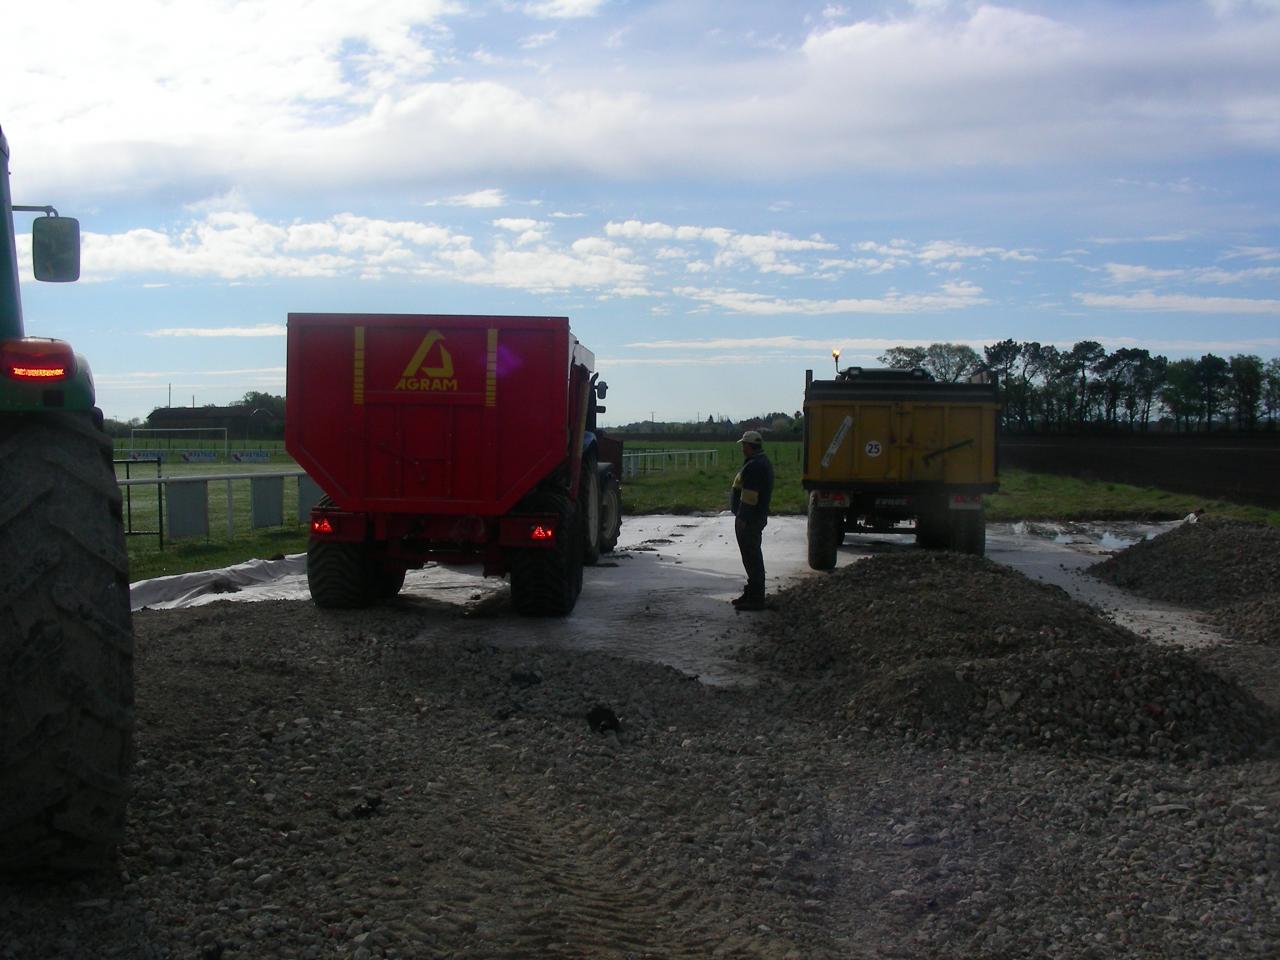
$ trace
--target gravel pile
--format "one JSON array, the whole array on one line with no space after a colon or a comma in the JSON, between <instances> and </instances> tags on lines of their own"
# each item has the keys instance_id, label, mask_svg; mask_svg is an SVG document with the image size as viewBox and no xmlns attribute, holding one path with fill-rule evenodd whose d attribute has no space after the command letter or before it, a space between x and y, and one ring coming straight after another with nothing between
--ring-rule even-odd
<instances>
[{"instance_id":1,"label":"gravel pile","mask_svg":"<svg viewBox=\"0 0 1280 960\"><path fill-rule=\"evenodd\" d=\"M915 553L872 557L784 591L777 600L781 615L770 628L775 642L755 647L750 654L793 679L815 703L822 703L836 728L890 729L964 748L1025 748L1166 759L1207 764L1247 757L1274 733L1275 715L1246 692L1178 651L1152 646L1054 588L985 560L948 553Z\"/></svg>"},{"instance_id":2,"label":"gravel pile","mask_svg":"<svg viewBox=\"0 0 1280 960\"><path fill-rule=\"evenodd\" d=\"M1023 703L1066 695L1036 687L1059 667L1077 689L1145 652L1139 642L1050 591L980 562L932 555L913 567L869 560L861 571L816 578L783 598L784 610L725 622L787 625L752 648L767 680L752 689L710 688L667 668L595 654L505 646L512 615L504 596L464 609L407 597L371 611L320 611L305 602L230 603L137 615L138 762L126 844L114 871L65 884L0 883L0 960L331 958L747 958L817 960L856 957L945 958L1272 957L1280 948L1280 762L1271 756L1193 764L1149 747L1139 757L1055 739L1052 749L1026 749L1035 737L1002 735L990 723L1026 716ZM909 699L871 686L947 661L935 683L975 689L972 712L992 740L942 738L909 717L894 737L869 729L898 723ZM984 721L992 697L1018 683L1023 695ZM1274 662L1222 660L1246 680ZM1231 734L1213 726L1200 747L1230 749ZM818 614L838 602L829 592L856 597L838 620ZM1084 678L1070 673L1075 644L1090 654ZM486 641L456 639L463 617ZM925 699L957 703L928 687Z\"/></svg>"},{"instance_id":3,"label":"gravel pile","mask_svg":"<svg viewBox=\"0 0 1280 960\"><path fill-rule=\"evenodd\" d=\"M1236 521L1204 518L1195 523L1186 523L1148 541L1139 542L1089 569L1092 575L1138 594L1207 611L1227 635L1251 642L1280 645L1280 527Z\"/></svg>"}]
</instances>

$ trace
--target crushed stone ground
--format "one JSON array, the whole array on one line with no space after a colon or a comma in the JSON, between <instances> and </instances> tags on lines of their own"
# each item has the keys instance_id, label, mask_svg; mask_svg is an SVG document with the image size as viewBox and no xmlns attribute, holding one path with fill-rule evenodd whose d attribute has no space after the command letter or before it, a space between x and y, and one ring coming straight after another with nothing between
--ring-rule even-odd
<instances>
[{"instance_id":1,"label":"crushed stone ground","mask_svg":"<svg viewBox=\"0 0 1280 960\"><path fill-rule=\"evenodd\" d=\"M839 730L872 730L886 726L962 748L1027 748L1203 762L1247 756L1269 737L1277 717L1237 684L1205 669L1183 652L1151 644L1100 617L1097 611L1068 597L1065 592L982 559L943 552L877 556L802 583L776 598L780 615L767 627L772 643L756 645L748 654L789 678L796 689L826 712L823 720Z\"/></svg>"},{"instance_id":2,"label":"crushed stone ground","mask_svg":"<svg viewBox=\"0 0 1280 960\"><path fill-rule=\"evenodd\" d=\"M1280 764L1272 747L1280 698L1270 649L1237 643L1194 654L1154 647L1052 589L981 560L937 553L876 556L781 593L774 610L754 615L760 635L741 652L764 678L752 689L709 688L672 669L598 653L499 646L511 610L505 594L468 607L401 598L367 611L322 611L303 601L227 604L136 614L139 722L136 792L117 869L67 884L0 883L0 960L330 958L732 958L1271 957L1280 950ZM495 643L455 635L463 619L489 630Z\"/></svg>"},{"instance_id":3,"label":"crushed stone ground","mask_svg":"<svg viewBox=\"0 0 1280 960\"><path fill-rule=\"evenodd\" d=\"M1204 517L1197 522L1183 524L1150 540L1139 542L1089 569L1092 575L1143 596L1168 601L1208 612L1212 621L1229 635L1249 642L1280 646L1280 527Z\"/></svg>"}]
</instances>

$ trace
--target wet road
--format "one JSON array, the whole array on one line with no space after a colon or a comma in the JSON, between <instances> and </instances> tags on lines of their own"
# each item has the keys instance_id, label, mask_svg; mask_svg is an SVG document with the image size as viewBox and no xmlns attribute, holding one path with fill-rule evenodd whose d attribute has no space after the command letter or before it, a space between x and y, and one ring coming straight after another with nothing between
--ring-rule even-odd
<instances>
[{"instance_id":1,"label":"wet road","mask_svg":"<svg viewBox=\"0 0 1280 960\"><path fill-rule=\"evenodd\" d=\"M775 616L770 612L738 614L728 602L742 590L744 579L729 514L714 516L644 516L625 519L617 551L586 571L583 591L573 615L564 619L526 619L507 614L450 620L450 633L462 640L600 651L668 665L708 684L751 683L750 669L731 657L750 635L750 617ZM1091 604L1122 625L1156 641L1198 646L1222 641L1190 611L1133 596L1080 572L1112 551L1170 526L1107 524L997 524L988 527L988 558L1063 588L1075 598ZM190 606L220 600L307 599L304 557L135 583L132 605L157 608ZM472 604L491 598L496 604L508 589L504 580L482 578L475 569L433 567L409 573L398 603L409 611L422 600ZM763 537L770 593L800 577L823 576L807 568L804 517L772 517ZM916 550L912 535L850 535L838 554L841 567L877 553Z\"/></svg>"}]
</instances>

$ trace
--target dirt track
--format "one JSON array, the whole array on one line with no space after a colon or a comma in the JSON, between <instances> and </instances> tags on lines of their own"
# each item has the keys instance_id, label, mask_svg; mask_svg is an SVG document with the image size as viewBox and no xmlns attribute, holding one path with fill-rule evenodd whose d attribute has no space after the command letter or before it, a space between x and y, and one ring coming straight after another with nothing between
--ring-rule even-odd
<instances>
[{"instance_id":1,"label":"dirt track","mask_svg":"<svg viewBox=\"0 0 1280 960\"><path fill-rule=\"evenodd\" d=\"M0 888L0 957L675 957L1268 956L1280 948L1280 768L1269 745L1280 697L1272 648L1235 642L1184 656L1123 632L1060 593L986 563L894 550L806 583L754 622L708 607L690 630L760 682L750 687L708 687L671 668L584 649L554 649L555 623L540 648L505 643L513 618L501 589L456 604L413 595L368 612L321 613L305 601L227 603L137 614L139 707L137 794L119 876L60 887ZM1134 677L1109 689L1096 725L1081 699L1085 738L1057 737L1073 689L1088 686L1072 672L1072 650L1125 651L1147 680L1165 676L1159 715ZM646 635L665 614L656 604L619 610L618 634L634 621ZM635 551L595 575L598 583L650 557ZM1047 657L1059 688L1040 689ZM1172 715L1189 695L1187 723ZM1036 713L1050 703L1055 726ZM905 709L926 699L934 712Z\"/></svg>"}]
</instances>

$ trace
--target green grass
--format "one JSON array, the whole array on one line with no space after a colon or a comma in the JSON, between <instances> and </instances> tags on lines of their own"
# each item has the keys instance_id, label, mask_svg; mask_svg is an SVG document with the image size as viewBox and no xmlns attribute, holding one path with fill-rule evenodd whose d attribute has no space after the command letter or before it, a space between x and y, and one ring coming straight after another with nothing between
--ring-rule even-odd
<instances>
[{"instance_id":1,"label":"green grass","mask_svg":"<svg viewBox=\"0 0 1280 960\"><path fill-rule=\"evenodd\" d=\"M1155 489L1007 469L1001 476L1001 491L985 498L989 522L1028 520L1151 520L1180 518L1201 507L1213 515L1280 524L1280 512ZM211 482L209 493L210 534L207 540L170 542L160 549L155 535L128 537L132 581L223 566L251 559L303 552L307 541L305 524L297 520L297 481L284 480L285 526L249 531L249 483L240 480L232 483L234 536L226 539L226 483ZM628 514L713 512L727 509L730 483L742 459L737 443L628 444L627 451L650 449L716 449L719 461L713 466L676 469L644 475L623 483L624 512ZM804 514L806 498L801 486L801 444L795 441L768 444L767 452L775 468L774 513ZM274 463L265 465L221 464L166 464L165 475L265 472L292 469L293 463ZM133 487L133 528L143 530L156 530L156 498L152 488ZM131 466L132 477L154 476L154 467Z\"/></svg>"},{"instance_id":2,"label":"green grass","mask_svg":"<svg viewBox=\"0 0 1280 960\"><path fill-rule=\"evenodd\" d=\"M1096 520L1148 520L1179 519L1202 507L1211 515L1280 525L1280 511L1238 504L1153 488L1006 469L1001 475L1001 490L986 498L987 519L992 522L1008 522L1022 520L1068 519L1081 521Z\"/></svg>"},{"instance_id":3,"label":"green grass","mask_svg":"<svg viewBox=\"0 0 1280 960\"><path fill-rule=\"evenodd\" d=\"M297 480L283 478L284 522L282 526L251 529L250 482L243 480L231 481L232 538L227 537L227 482L211 481L208 486L209 537L174 541L166 539L162 547L158 535L160 506L154 485L126 486L126 527L136 532L126 537L132 581L224 566L255 558L265 559L306 550L306 528L297 515ZM163 476L271 473L298 469L291 461L265 464L164 463ZM128 475L133 479L156 477L156 465L135 463L127 466ZM116 464L117 478L125 479L126 465Z\"/></svg>"}]
</instances>

